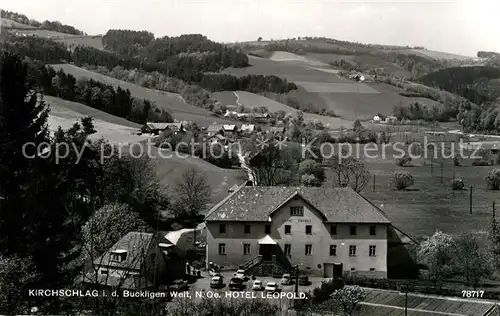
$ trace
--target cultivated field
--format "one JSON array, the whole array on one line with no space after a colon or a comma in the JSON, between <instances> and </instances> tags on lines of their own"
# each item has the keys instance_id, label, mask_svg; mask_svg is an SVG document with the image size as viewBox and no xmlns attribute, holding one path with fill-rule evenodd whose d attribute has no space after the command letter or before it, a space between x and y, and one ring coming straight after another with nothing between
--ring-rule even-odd
<instances>
[{"instance_id":1,"label":"cultivated field","mask_svg":"<svg viewBox=\"0 0 500 316\"><path fill-rule=\"evenodd\" d=\"M208 110L193 106L187 103L177 94L145 88L138 85L119 80L108 76L103 75L68 64L60 64L58 65L51 65L55 70L63 69L64 72L69 73L77 78L84 78L91 79L121 88L130 90L131 94L135 97L143 99L148 99L155 102L160 109L165 109L170 112L175 119L182 121L195 121L200 127L209 125L215 122L222 123L230 123L235 121L228 120L216 117Z\"/></svg>"},{"instance_id":2,"label":"cultivated field","mask_svg":"<svg viewBox=\"0 0 500 316\"><path fill-rule=\"evenodd\" d=\"M314 67L302 61L293 60L293 56L303 57L293 54L286 54L290 59L286 61L276 61L268 59L250 58L251 66L246 68L230 68L224 71L239 76L254 74L275 75L292 81L298 85L298 90L288 93L299 100L301 104L308 105L316 109L331 109L344 120L353 120L357 118L365 120L370 119L378 113L386 115L391 114L394 107L398 105L408 105L416 101L431 106L439 103L428 99L420 98L410 98L399 95L396 88L382 83L358 83L336 75L337 70L330 67ZM331 54L308 54L308 59L322 55L333 55ZM362 58L364 56L355 56Z\"/></svg>"}]
</instances>

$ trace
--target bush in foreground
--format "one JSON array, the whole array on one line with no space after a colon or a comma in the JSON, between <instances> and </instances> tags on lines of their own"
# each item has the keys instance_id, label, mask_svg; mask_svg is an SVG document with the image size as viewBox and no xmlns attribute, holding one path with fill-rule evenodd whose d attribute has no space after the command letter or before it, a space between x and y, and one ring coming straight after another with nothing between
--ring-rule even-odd
<instances>
[{"instance_id":1,"label":"bush in foreground","mask_svg":"<svg viewBox=\"0 0 500 316\"><path fill-rule=\"evenodd\" d=\"M494 169L489 172L486 178L487 186L488 184L488 189L493 190L500 190L500 169L496 168L498 169Z\"/></svg>"},{"instance_id":2,"label":"bush in foreground","mask_svg":"<svg viewBox=\"0 0 500 316\"><path fill-rule=\"evenodd\" d=\"M397 191L403 190L410 186L414 184L414 179L411 173L406 171L403 171L399 172L394 172L391 179L390 184L390 186L395 190L399 190Z\"/></svg>"},{"instance_id":3,"label":"bush in foreground","mask_svg":"<svg viewBox=\"0 0 500 316\"><path fill-rule=\"evenodd\" d=\"M453 190L463 190L465 186L464 181L461 179L453 179L451 185Z\"/></svg>"}]
</instances>

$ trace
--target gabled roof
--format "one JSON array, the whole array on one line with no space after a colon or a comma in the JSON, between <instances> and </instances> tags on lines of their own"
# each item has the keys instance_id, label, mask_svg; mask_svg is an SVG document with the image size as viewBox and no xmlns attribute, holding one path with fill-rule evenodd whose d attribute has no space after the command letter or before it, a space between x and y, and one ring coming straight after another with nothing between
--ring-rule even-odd
<instances>
[{"instance_id":1,"label":"gabled roof","mask_svg":"<svg viewBox=\"0 0 500 316\"><path fill-rule=\"evenodd\" d=\"M255 125L253 124L242 124L241 129L243 131L253 131L255 129Z\"/></svg>"},{"instance_id":2,"label":"gabled roof","mask_svg":"<svg viewBox=\"0 0 500 316\"><path fill-rule=\"evenodd\" d=\"M223 130L226 131L234 131L232 130L236 129L236 125L232 124L226 124L228 125L223 125Z\"/></svg>"},{"instance_id":3,"label":"gabled roof","mask_svg":"<svg viewBox=\"0 0 500 316\"><path fill-rule=\"evenodd\" d=\"M141 266L146 254L151 247L154 246L153 242L169 244L173 244L170 241L159 235L156 239L152 233L136 232L130 232L124 236L104 254L100 257L94 260L94 264L103 266L107 266L130 270L138 270ZM111 260L111 254L116 251L121 252L126 251L126 257L124 261L120 262L115 262Z\"/></svg>"},{"instance_id":4,"label":"gabled roof","mask_svg":"<svg viewBox=\"0 0 500 316\"><path fill-rule=\"evenodd\" d=\"M224 129L222 124L212 124L208 126L207 131L208 132L219 132L219 131Z\"/></svg>"},{"instance_id":5,"label":"gabled roof","mask_svg":"<svg viewBox=\"0 0 500 316\"><path fill-rule=\"evenodd\" d=\"M205 219L208 221L268 221L270 216L287 201L295 197L303 199L317 210L323 214L326 222L347 223L391 223L381 210L350 188L327 188L305 187L253 187L245 186L234 192L209 211Z\"/></svg>"}]
</instances>

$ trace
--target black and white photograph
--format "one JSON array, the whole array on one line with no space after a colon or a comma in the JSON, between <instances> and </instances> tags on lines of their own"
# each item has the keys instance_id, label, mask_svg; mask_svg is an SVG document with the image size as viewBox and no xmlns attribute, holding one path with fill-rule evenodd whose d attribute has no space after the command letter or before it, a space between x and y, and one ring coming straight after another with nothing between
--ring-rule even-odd
<instances>
[{"instance_id":1,"label":"black and white photograph","mask_svg":"<svg viewBox=\"0 0 500 316\"><path fill-rule=\"evenodd\" d=\"M0 315L167 316L500 316L500 0L353 1L343 0L0 0Z\"/></svg>"}]
</instances>

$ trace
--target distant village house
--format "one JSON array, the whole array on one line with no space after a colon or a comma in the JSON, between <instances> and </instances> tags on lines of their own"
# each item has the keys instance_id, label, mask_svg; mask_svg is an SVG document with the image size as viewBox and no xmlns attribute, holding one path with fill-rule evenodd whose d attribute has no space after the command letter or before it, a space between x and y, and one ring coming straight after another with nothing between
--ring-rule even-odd
<instances>
[{"instance_id":1,"label":"distant village house","mask_svg":"<svg viewBox=\"0 0 500 316\"><path fill-rule=\"evenodd\" d=\"M174 133L186 131L182 123L157 123L149 122L144 125L141 130L144 133L151 133L149 134L159 135L160 133L169 129Z\"/></svg>"}]
</instances>

